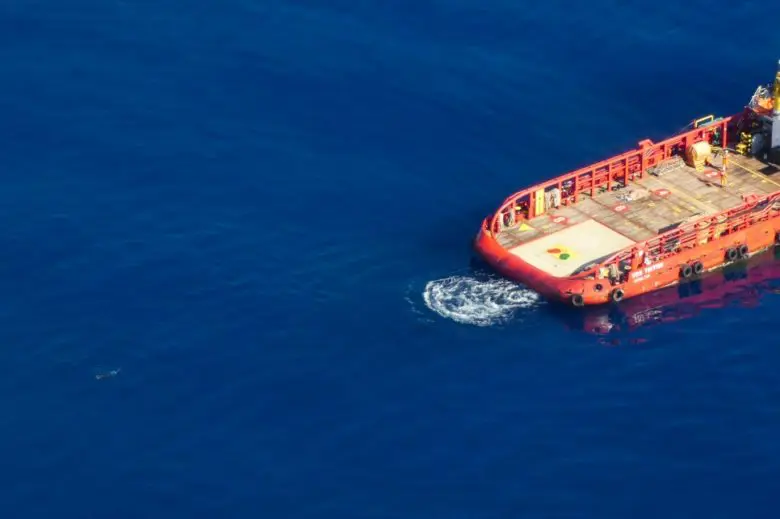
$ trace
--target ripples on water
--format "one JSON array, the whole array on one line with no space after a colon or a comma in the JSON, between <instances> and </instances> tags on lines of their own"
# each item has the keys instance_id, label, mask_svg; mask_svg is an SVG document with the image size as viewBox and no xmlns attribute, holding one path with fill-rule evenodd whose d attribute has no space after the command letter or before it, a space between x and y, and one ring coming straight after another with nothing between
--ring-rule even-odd
<instances>
[{"instance_id":1,"label":"ripples on water","mask_svg":"<svg viewBox=\"0 0 780 519\"><path fill-rule=\"evenodd\" d=\"M705 275L700 279L655 291L629 299L618 305L598 305L578 309L549 304L535 291L486 271L474 270L461 274L455 274L427 282L422 290L421 296L428 310L446 319L462 324L484 327L527 321L531 314L544 307L547 317L551 317L564 326L597 335L621 334L656 325L670 325L675 322L688 321L693 327L702 326L702 320L710 316L706 312L722 312L724 318L733 318L733 313L726 309L735 307L748 308L758 307L765 298L777 293L780 282L780 248L770 252L757 255L748 260Z\"/></svg>"},{"instance_id":2,"label":"ripples on water","mask_svg":"<svg viewBox=\"0 0 780 519\"><path fill-rule=\"evenodd\" d=\"M481 279L476 277L460 275L455 275L428 282L425 286L422 296L426 306L434 312L443 317L460 323L481 326L488 326L506 323L517 317L517 311L521 309L531 309L541 304L541 299L536 292L507 280L498 278Z\"/></svg>"}]
</instances>

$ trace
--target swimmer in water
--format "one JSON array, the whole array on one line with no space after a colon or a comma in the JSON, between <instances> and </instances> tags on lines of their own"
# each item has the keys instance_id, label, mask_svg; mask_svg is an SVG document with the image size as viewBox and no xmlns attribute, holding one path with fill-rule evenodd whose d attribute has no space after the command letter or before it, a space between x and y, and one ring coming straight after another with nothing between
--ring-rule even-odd
<instances>
[{"instance_id":1,"label":"swimmer in water","mask_svg":"<svg viewBox=\"0 0 780 519\"><path fill-rule=\"evenodd\" d=\"M121 368L117 368L119 369L112 370L108 372L105 372L97 374L95 378L99 380L116 376L121 370Z\"/></svg>"}]
</instances>

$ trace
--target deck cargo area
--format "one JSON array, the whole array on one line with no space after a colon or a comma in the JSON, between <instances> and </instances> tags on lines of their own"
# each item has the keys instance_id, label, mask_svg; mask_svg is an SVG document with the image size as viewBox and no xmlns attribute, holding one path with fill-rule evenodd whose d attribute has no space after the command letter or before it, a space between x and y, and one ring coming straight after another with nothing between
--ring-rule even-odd
<instances>
[{"instance_id":1,"label":"deck cargo area","mask_svg":"<svg viewBox=\"0 0 780 519\"><path fill-rule=\"evenodd\" d=\"M619 185L613 190L605 190L592 196L584 192L576 204L554 208L544 208L544 213L505 230L497 236L501 246L547 274L557 277L568 276L585 266L616 252L634 243L649 239L688 221L717 213L744 203L746 195L765 195L780 190L780 169L753 158L731 153L728 160L726 184L722 186L718 157L708 166L700 170L688 165L680 158L674 158L660 165L643 178L624 186Z\"/></svg>"}]
</instances>

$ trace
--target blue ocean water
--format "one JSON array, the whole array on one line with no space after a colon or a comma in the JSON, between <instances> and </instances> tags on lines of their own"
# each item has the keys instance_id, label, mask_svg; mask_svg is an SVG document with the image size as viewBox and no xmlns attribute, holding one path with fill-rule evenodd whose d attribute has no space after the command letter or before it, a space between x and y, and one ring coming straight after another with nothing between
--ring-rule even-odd
<instances>
[{"instance_id":1,"label":"blue ocean water","mask_svg":"<svg viewBox=\"0 0 780 519\"><path fill-rule=\"evenodd\" d=\"M780 36L763 2L745 2L716 8L706 2L519 2L463 0L374 3L314 0L225 0L221 2L156 0L26 0L0 4L2 151L0 299L0 508L8 518L52 517L507 518L774 517L780 464L780 354L775 338L778 282L741 286L736 281L691 311L658 308L642 315L654 325L632 327L615 316L596 316L612 334L587 333L578 316L562 316L529 291L490 276L472 263L470 243L483 216L516 189L632 147L639 139L665 137L700 115L740 111L758 84L770 81L780 52Z\"/></svg>"}]
</instances>

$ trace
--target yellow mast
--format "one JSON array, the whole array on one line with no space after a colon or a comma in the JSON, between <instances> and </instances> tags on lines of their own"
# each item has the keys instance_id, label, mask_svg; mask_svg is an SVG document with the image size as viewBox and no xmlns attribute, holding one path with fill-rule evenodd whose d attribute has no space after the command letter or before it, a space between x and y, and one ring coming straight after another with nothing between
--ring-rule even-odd
<instances>
[{"instance_id":1,"label":"yellow mast","mask_svg":"<svg viewBox=\"0 0 780 519\"><path fill-rule=\"evenodd\" d=\"M776 162L780 161L780 59L778 62L778 68L774 82L773 95L773 104L772 125L771 134L770 155L772 162Z\"/></svg>"},{"instance_id":2,"label":"yellow mast","mask_svg":"<svg viewBox=\"0 0 780 519\"><path fill-rule=\"evenodd\" d=\"M778 61L778 68L774 82L773 95L773 110L775 115L780 114L780 61Z\"/></svg>"}]
</instances>

